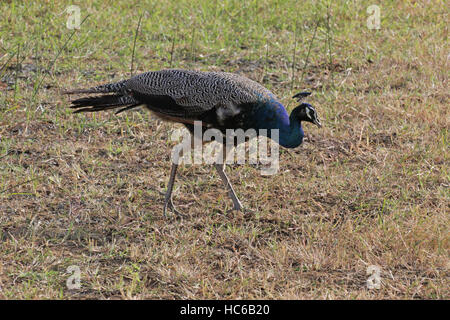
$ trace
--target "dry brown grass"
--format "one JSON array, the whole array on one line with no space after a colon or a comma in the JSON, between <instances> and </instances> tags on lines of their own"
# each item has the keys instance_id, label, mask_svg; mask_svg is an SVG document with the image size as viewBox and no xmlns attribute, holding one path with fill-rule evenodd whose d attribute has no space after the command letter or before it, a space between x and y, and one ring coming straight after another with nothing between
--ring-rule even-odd
<instances>
[{"instance_id":1,"label":"dry brown grass","mask_svg":"<svg viewBox=\"0 0 450 320\"><path fill-rule=\"evenodd\" d=\"M449 209L448 142L449 114L447 25L439 20L447 16L444 5L403 3L382 6L382 30L376 31L365 28L366 2L346 8L333 4L333 66L329 66L322 26L303 83L295 82L295 91L312 88L315 94L307 100L317 107L325 128L319 129L305 124L306 142L297 150L281 150L279 174L263 178L255 166L228 166L227 173L249 212L231 212L231 204L216 173L208 166L188 166L180 168L173 201L187 218L165 220L162 215L163 198L171 162L168 136L175 126L161 122L142 110L118 116L112 114L74 115L67 110L67 100L59 94L59 89L98 84L127 76L129 54L137 19L128 7L110 8L104 12L92 4L86 5L93 14L79 32L78 40L64 52L47 77L34 102L30 100L33 89L33 72L18 80L18 90L3 77L0 111L0 298L11 299L59 298L66 299L108 298L161 299L448 299L449 295ZM240 72L267 85L292 109L290 85L293 17L304 11L305 26L313 25L312 3L302 8L294 3L276 6L267 1L260 3L271 11L255 10L265 31L260 40L242 31L251 28L232 3L227 10L233 20L224 13L214 22L223 33L216 42L208 42L200 30L213 30L214 26L204 22L193 41L191 25L179 26L174 63L178 67ZM2 4L10 29L0 34L0 67L16 47L5 42L12 37L23 46L23 63L47 67L60 43L58 36L71 34L57 25L64 22L64 16L48 22L47 38L40 42L40 23L45 15L64 10L64 5L51 8L35 4L27 9ZM172 21L157 9L144 19L136 59L140 71L167 67ZM73 264L81 268L81 290L66 289L67 267ZM368 290L366 270L371 264L381 267L381 289ZM304 28L295 73L301 74L312 29ZM265 36L278 39L265 58ZM14 57L2 73L14 78ZM214 15L214 7L199 1L205 8L202 15ZM201 21L201 11L187 12ZM237 33L243 38L239 44L231 41ZM33 45L42 56L33 59ZM118 23L106 20L105 15L118 18ZM159 38L164 25L170 31ZM284 16L287 26L278 22Z\"/></svg>"}]
</instances>

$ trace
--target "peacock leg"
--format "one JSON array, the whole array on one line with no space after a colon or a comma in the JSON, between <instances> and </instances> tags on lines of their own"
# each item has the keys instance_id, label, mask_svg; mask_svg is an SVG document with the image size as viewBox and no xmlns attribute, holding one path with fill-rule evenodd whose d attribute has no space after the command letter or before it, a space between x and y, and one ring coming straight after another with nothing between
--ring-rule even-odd
<instances>
[{"instance_id":1,"label":"peacock leg","mask_svg":"<svg viewBox=\"0 0 450 320\"><path fill-rule=\"evenodd\" d=\"M171 209L176 215L181 216L185 216L182 214L177 210L175 208L173 204L172 195L173 188L176 174L178 166L178 164L174 163L173 162L171 170L169 181L167 189L165 196L164 206L163 213L165 217L167 217L166 212L167 208Z\"/></svg>"},{"instance_id":2,"label":"peacock leg","mask_svg":"<svg viewBox=\"0 0 450 320\"><path fill-rule=\"evenodd\" d=\"M223 153L222 151L223 158L221 163L215 163L214 165L226 188L227 188L229 195L233 202L234 207L234 211L235 210L243 211L243 207L234 190L225 172L226 152L226 148L224 144L223 149Z\"/></svg>"}]
</instances>

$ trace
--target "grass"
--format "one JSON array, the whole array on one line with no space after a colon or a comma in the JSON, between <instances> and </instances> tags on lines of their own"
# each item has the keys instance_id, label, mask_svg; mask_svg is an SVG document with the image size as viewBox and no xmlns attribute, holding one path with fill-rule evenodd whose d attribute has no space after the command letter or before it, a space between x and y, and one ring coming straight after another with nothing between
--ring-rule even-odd
<instances>
[{"instance_id":1,"label":"grass","mask_svg":"<svg viewBox=\"0 0 450 320\"><path fill-rule=\"evenodd\" d=\"M82 27L74 32L66 28L68 2L33 2L5 1L0 4L0 175L0 299L161 299L281 299L449 299L449 162L448 25L448 10L444 2L384 1L381 7L381 29L369 30L366 23L370 1L227 1L164 1L160 2L122 1L112 6L105 1L86 1L80 4ZM175 189L174 202L188 217L181 220L162 218L163 197L170 168L170 133L176 126L159 121L143 109L118 115L108 113L72 115L62 89L90 86L128 77L134 51L133 73L172 67L238 72L263 83L290 109L296 107L291 95L307 89L314 92L307 100L316 107L324 125L321 130L305 123L306 138L300 149L281 150L279 174L265 178L251 165L230 165L226 171L249 213L230 212L232 205L216 173L208 166L181 166ZM367 289L367 270L370 265L380 266L381 289ZM81 289L67 289L68 267L74 265L81 269Z\"/></svg>"}]
</instances>

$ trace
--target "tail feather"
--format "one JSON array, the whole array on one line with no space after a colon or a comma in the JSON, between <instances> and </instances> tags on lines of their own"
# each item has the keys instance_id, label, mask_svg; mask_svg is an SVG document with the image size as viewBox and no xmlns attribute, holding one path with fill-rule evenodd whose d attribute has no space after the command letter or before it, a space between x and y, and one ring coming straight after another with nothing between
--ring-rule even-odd
<instances>
[{"instance_id":1,"label":"tail feather","mask_svg":"<svg viewBox=\"0 0 450 320\"><path fill-rule=\"evenodd\" d=\"M73 113L88 112L93 112L114 109L121 107L124 107L128 110L141 104L129 96L125 96L117 94L115 95L107 95L87 97L82 98L72 101L71 109L78 109Z\"/></svg>"},{"instance_id":2,"label":"tail feather","mask_svg":"<svg viewBox=\"0 0 450 320\"><path fill-rule=\"evenodd\" d=\"M127 80L98 86L87 89L80 89L65 91L64 94L69 94L104 93L101 95L84 97L71 101L72 105L69 108L76 109L73 113L88 112L93 112L121 108L117 113L119 113L133 108L140 105L139 101L135 100L132 96L128 95L125 89L125 84Z\"/></svg>"},{"instance_id":3,"label":"tail feather","mask_svg":"<svg viewBox=\"0 0 450 320\"><path fill-rule=\"evenodd\" d=\"M98 107L103 106L119 106L124 105L135 102L132 98L129 98L125 96L115 94L117 95L106 95L86 97L75 100L73 100L71 108L76 108L86 106Z\"/></svg>"},{"instance_id":4,"label":"tail feather","mask_svg":"<svg viewBox=\"0 0 450 320\"><path fill-rule=\"evenodd\" d=\"M117 106L103 106L101 107L86 107L79 109L75 110L74 113L91 112L102 111L106 110L113 109L117 108Z\"/></svg>"},{"instance_id":5,"label":"tail feather","mask_svg":"<svg viewBox=\"0 0 450 320\"><path fill-rule=\"evenodd\" d=\"M118 112L115 112L116 115L123 112L131 109L136 107L140 105L140 103L138 103L136 104L130 105L117 111Z\"/></svg>"}]
</instances>

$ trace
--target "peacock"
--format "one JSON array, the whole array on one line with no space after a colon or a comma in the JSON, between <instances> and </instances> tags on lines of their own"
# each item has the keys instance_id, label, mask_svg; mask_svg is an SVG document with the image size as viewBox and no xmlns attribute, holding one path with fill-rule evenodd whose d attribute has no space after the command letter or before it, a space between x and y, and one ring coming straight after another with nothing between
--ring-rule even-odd
<instances>
[{"instance_id":1,"label":"peacock","mask_svg":"<svg viewBox=\"0 0 450 320\"><path fill-rule=\"evenodd\" d=\"M194 129L194 124L200 120L203 131L212 128L225 134L227 129L255 129L256 133L267 132L268 138L273 129L278 129L278 144L287 148L295 148L302 143L304 135L301 121L311 122L321 128L321 123L314 107L301 101L311 93L302 92L293 96L300 103L289 115L286 109L271 91L258 83L242 75L224 72L207 72L178 69L165 69L163 70L146 72L122 81L100 85L86 89L68 90L65 94L90 94L88 96L71 101L71 108L76 109L74 113L100 111L114 109L119 109L116 114L143 105L162 120L184 124L193 135ZM163 213L165 217L168 208L178 215L182 215L174 206L172 198L172 192L179 162L173 161L164 202ZM224 163L216 163L214 166L223 182L233 203L233 209L242 211L243 207L234 190L224 170Z\"/></svg>"}]
</instances>

